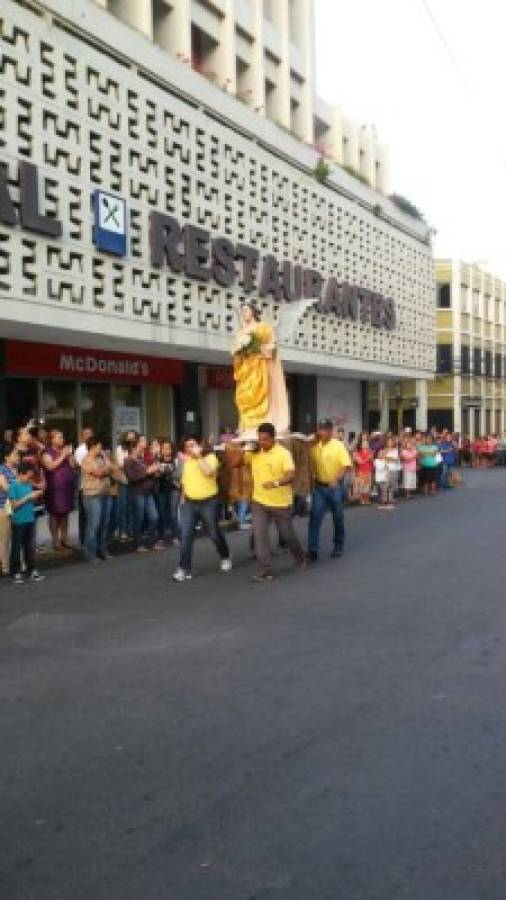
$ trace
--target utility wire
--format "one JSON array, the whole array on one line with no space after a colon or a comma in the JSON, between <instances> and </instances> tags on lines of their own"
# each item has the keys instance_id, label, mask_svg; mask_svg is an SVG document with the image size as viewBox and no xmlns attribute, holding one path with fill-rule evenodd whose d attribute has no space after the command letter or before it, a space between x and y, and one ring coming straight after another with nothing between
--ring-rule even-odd
<instances>
[{"instance_id":1,"label":"utility wire","mask_svg":"<svg viewBox=\"0 0 506 900\"><path fill-rule=\"evenodd\" d=\"M468 79L459 62L439 22L433 12L429 4L428 0L421 0L421 4L427 15L439 40L443 47L456 72L462 80L467 90L470 90L470 85Z\"/></svg>"}]
</instances>

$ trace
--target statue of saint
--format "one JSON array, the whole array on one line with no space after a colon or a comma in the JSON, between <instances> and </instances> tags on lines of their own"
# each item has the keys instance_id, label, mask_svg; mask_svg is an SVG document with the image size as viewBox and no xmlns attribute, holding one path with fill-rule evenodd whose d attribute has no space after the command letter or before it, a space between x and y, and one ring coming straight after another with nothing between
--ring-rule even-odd
<instances>
[{"instance_id":1,"label":"statue of saint","mask_svg":"<svg viewBox=\"0 0 506 900\"><path fill-rule=\"evenodd\" d=\"M275 331L272 325L261 321L260 312L251 304L246 304L241 307L241 320L232 349L234 374L236 385L235 399L239 415L239 430L242 436L256 437L256 430L261 423L268 422L273 424L278 435L287 434L289 427L289 416L287 390L282 365L277 347Z\"/></svg>"}]
</instances>

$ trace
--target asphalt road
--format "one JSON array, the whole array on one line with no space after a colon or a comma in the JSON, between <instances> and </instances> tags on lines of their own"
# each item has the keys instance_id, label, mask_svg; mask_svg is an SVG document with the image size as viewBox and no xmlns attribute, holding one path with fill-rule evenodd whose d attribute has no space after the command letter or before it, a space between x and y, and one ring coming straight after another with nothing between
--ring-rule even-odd
<instances>
[{"instance_id":1,"label":"asphalt road","mask_svg":"<svg viewBox=\"0 0 506 900\"><path fill-rule=\"evenodd\" d=\"M252 586L244 533L232 536L236 568L229 576L217 573L215 558L203 540L197 546L197 578L181 586L169 582L173 552L141 557L133 555L95 566L78 565L49 572L46 583L18 588L0 583L0 897L4 900L445 900L503 900L506 895L505 520L506 470L467 473L465 486L441 497L402 504L394 513L356 509L348 515L349 542L342 560L324 559L304 576L292 575L286 555L275 560L280 576L271 586Z\"/></svg>"}]
</instances>

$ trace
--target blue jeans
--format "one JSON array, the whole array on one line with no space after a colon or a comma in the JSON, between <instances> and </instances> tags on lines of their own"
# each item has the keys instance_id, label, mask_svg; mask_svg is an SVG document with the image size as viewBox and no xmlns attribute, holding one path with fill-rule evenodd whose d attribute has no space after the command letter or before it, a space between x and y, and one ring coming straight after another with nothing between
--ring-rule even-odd
<instances>
[{"instance_id":1,"label":"blue jeans","mask_svg":"<svg viewBox=\"0 0 506 900\"><path fill-rule=\"evenodd\" d=\"M158 513L158 536L162 541L168 533L170 538L179 537L179 532L178 515L180 495L178 490L171 490L169 491L161 491L155 495L155 499Z\"/></svg>"},{"instance_id":2,"label":"blue jeans","mask_svg":"<svg viewBox=\"0 0 506 900\"><path fill-rule=\"evenodd\" d=\"M221 559L230 559L230 553L227 543L219 527L218 521L219 501L216 496L208 499L196 501L188 500L181 504L180 511L181 537L180 568L189 574L191 570L193 545L195 533L195 527L199 520L203 523L210 538L214 544Z\"/></svg>"},{"instance_id":3,"label":"blue jeans","mask_svg":"<svg viewBox=\"0 0 506 900\"><path fill-rule=\"evenodd\" d=\"M107 495L101 495L89 496L83 495L83 502L84 508L86 515L86 528L84 544L86 555L91 558L99 557L104 555L106 551L106 540L110 508L110 502L111 498Z\"/></svg>"},{"instance_id":4,"label":"blue jeans","mask_svg":"<svg viewBox=\"0 0 506 900\"><path fill-rule=\"evenodd\" d=\"M308 531L308 553L317 554L319 550L319 542L321 526L327 510L332 513L334 528L334 549L339 551L343 549L345 537L343 497L343 486L339 483L336 488L325 485L316 485L313 491Z\"/></svg>"},{"instance_id":5,"label":"blue jeans","mask_svg":"<svg viewBox=\"0 0 506 900\"><path fill-rule=\"evenodd\" d=\"M155 543L158 521L158 515L154 498L152 494L134 496L131 498L133 509L133 520L134 542L135 549L142 544L142 536L145 528L150 538L150 543Z\"/></svg>"},{"instance_id":6,"label":"blue jeans","mask_svg":"<svg viewBox=\"0 0 506 900\"><path fill-rule=\"evenodd\" d=\"M133 503L130 497L128 486L127 484L120 484L119 488L118 505L118 526L120 534L131 534L133 531Z\"/></svg>"},{"instance_id":7,"label":"blue jeans","mask_svg":"<svg viewBox=\"0 0 506 900\"><path fill-rule=\"evenodd\" d=\"M250 505L248 501L244 500L239 500L236 504L236 511L238 520L241 525L246 524L247 517L250 512Z\"/></svg>"}]
</instances>

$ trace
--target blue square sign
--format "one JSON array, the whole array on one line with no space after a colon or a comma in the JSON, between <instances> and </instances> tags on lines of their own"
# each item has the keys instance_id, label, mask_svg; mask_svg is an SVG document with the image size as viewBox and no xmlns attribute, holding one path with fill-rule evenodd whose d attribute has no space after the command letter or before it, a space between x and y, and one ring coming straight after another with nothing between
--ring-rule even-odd
<instances>
[{"instance_id":1,"label":"blue square sign","mask_svg":"<svg viewBox=\"0 0 506 900\"><path fill-rule=\"evenodd\" d=\"M125 256L127 250L126 204L124 199L105 191L98 189L93 194L94 217L94 242L97 249L120 256Z\"/></svg>"}]
</instances>

